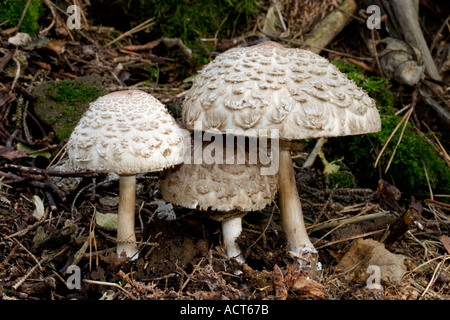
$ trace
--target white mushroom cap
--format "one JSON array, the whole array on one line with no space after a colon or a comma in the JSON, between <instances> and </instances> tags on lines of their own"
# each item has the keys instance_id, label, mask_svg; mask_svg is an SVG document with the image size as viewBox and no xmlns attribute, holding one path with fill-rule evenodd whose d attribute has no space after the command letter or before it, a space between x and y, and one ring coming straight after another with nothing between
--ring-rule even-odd
<instances>
[{"instance_id":1,"label":"white mushroom cap","mask_svg":"<svg viewBox=\"0 0 450 320\"><path fill-rule=\"evenodd\" d=\"M247 160L247 164L220 164L216 163L210 164L182 164L166 171L165 176L160 182L160 188L164 200L183 207L194 209L206 210L210 209L222 212L233 211L245 212L261 210L271 203L274 199L277 189L277 179L276 175L261 175L261 165L257 164L249 164ZM213 218L220 221L220 215L216 215ZM226 213L222 217L227 218Z\"/></svg>"},{"instance_id":2,"label":"white mushroom cap","mask_svg":"<svg viewBox=\"0 0 450 320\"><path fill-rule=\"evenodd\" d=\"M254 46L234 48L224 52L203 68L195 79L193 85L186 95L182 110L183 120L188 130L193 130L195 121L201 121L203 131L215 133L224 133L226 129L243 130L245 136L258 136L258 129L278 129L280 139L288 140L349 135L381 131L381 122L375 101L362 89L358 87L325 58L309 51L293 48L286 48L275 42L267 41Z\"/></svg>"},{"instance_id":3,"label":"white mushroom cap","mask_svg":"<svg viewBox=\"0 0 450 320\"><path fill-rule=\"evenodd\" d=\"M89 169L100 172L113 172L126 175L135 174L141 172L148 172L159 171L182 162L186 147L184 139L188 138L188 131L180 128L173 117L169 114L162 103L150 94L137 90L127 90L114 92L101 97L92 103L79 122L72 133L68 143L68 152L71 163L75 169L83 170Z\"/></svg>"}]
</instances>

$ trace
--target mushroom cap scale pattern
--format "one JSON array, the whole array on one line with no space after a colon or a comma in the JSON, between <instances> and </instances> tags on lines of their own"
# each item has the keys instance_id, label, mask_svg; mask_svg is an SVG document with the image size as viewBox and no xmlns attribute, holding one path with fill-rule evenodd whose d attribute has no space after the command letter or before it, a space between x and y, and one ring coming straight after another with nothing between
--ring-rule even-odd
<instances>
[{"instance_id":1,"label":"mushroom cap scale pattern","mask_svg":"<svg viewBox=\"0 0 450 320\"><path fill-rule=\"evenodd\" d=\"M184 163L169 169L164 173L164 177L160 181L160 188L164 200L186 208L205 210L214 210L222 213L212 212L213 218L220 221L220 217L226 217L225 212L245 212L261 210L273 202L277 191L277 175L261 175L260 169L262 165L249 163L248 152L244 163L238 163L226 164L228 162L207 164L203 162L199 164L190 164ZM192 154L196 151L192 150Z\"/></svg>"},{"instance_id":2,"label":"mushroom cap scale pattern","mask_svg":"<svg viewBox=\"0 0 450 320\"><path fill-rule=\"evenodd\" d=\"M194 80L193 84L186 94L182 109L183 122L189 130L194 130L195 121L201 121L203 132L224 133L227 129L243 131L243 135L257 137L259 129L278 129L280 139L289 140L350 135L381 131L381 121L375 102L363 89L358 87L326 59L310 51L294 48L287 48L275 42L266 41L254 46L233 48L219 55L202 69Z\"/></svg>"},{"instance_id":3,"label":"mushroom cap scale pattern","mask_svg":"<svg viewBox=\"0 0 450 320\"><path fill-rule=\"evenodd\" d=\"M69 162L76 170L91 170L99 172L113 172L118 174L129 175L141 172L148 172L159 171L178 164L182 162L186 149L186 143L184 139L190 139L187 131L180 128L161 102L151 95L139 90L124 90L110 93L95 100L82 117L69 138L68 145Z\"/></svg>"}]
</instances>

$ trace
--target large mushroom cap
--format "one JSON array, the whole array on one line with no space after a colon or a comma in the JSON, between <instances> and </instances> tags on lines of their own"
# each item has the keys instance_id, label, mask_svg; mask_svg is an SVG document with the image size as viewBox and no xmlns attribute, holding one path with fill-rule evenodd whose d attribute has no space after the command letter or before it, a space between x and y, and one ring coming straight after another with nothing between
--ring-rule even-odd
<instances>
[{"instance_id":1,"label":"large mushroom cap","mask_svg":"<svg viewBox=\"0 0 450 320\"><path fill-rule=\"evenodd\" d=\"M278 129L280 139L290 140L310 138L340 136L376 132L381 129L380 117L374 100L370 98L364 90L358 87L325 58L309 51L293 48L286 48L276 42L266 41L254 46L234 48L224 52L203 68L195 79L193 85L186 95L182 110L183 120L188 129L193 130L196 120L201 122L203 131L215 133L224 133L227 129L242 130L244 136L258 136L258 129Z\"/></svg>"},{"instance_id":2,"label":"large mushroom cap","mask_svg":"<svg viewBox=\"0 0 450 320\"><path fill-rule=\"evenodd\" d=\"M225 161L221 164L217 163L209 164L204 163L200 164L188 164L184 163L166 171L165 176L160 182L160 188L164 200L183 207L194 209L206 210L210 209L222 212L231 211L240 211L244 212L261 210L273 201L277 190L276 175L261 175L261 165L257 164L250 164L247 157L246 164L229 164Z\"/></svg>"},{"instance_id":3,"label":"large mushroom cap","mask_svg":"<svg viewBox=\"0 0 450 320\"><path fill-rule=\"evenodd\" d=\"M113 92L101 97L92 103L75 128L70 137L68 144L68 150L69 158L73 167L79 170L91 169L100 172L114 172L118 174L135 174L141 172L148 172L159 171L182 162L186 146L187 131L180 128L161 102L151 95L138 90L128 90Z\"/></svg>"}]
</instances>

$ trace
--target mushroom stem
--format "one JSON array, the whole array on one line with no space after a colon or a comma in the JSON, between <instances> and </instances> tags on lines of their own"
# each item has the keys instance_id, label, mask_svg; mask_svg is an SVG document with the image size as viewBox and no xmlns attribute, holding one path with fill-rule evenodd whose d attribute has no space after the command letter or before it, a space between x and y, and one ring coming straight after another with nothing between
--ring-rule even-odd
<instances>
[{"instance_id":1,"label":"mushroom stem","mask_svg":"<svg viewBox=\"0 0 450 320\"><path fill-rule=\"evenodd\" d=\"M245 259L242 255L242 252L239 246L235 241L238 238L242 231L242 217L234 217L234 218L222 220L222 230L224 242L225 247L228 258L234 258L241 263L245 263Z\"/></svg>"},{"instance_id":2,"label":"mushroom stem","mask_svg":"<svg viewBox=\"0 0 450 320\"><path fill-rule=\"evenodd\" d=\"M297 189L294 170L290 150L282 149L279 153L279 157L278 192L280 213L282 221L282 226L287 238L290 248L290 250L298 254L303 248L313 250L315 249L308 236L304 222L303 217L300 200Z\"/></svg>"},{"instance_id":3,"label":"mushroom stem","mask_svg":"<svg viewBox=\"0 0 450 320\"><path fill-rule=\"evenodd\" d=\"M118 213L117 236L117 253L120 257L125 251L125 255L135 260L138 256L138 249L136 243L135 228L134 230L136 187L136 175L119 175L119 200Z\"/></svg>"}]
</instances>

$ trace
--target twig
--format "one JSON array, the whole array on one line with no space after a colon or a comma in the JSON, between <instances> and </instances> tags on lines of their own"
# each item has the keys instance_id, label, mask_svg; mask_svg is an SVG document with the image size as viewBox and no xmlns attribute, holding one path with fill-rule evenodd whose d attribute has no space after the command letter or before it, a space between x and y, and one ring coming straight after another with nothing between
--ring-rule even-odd
<instances>
[{"instance_id":1,"label":"twig","mask_svg":"<svg viewBox=\"0 0 450 320\"><path fill-rule=\"evenodd\" d=\"M21 69L20 63L13 55L12 59L16 64L17 67L13 82L11 86L11 88L9 93L12 94L12 90L13 91L18 79L19 78Z\"/></svg>"},{"instance_id":2,"label":"twig","mask_svg":"<svg viewBox=\"0 0 450 320\"><path fill-rule=\"evenodd\" d=\"M45 35L52 29L55 24L56 20L56 13L54 8L49 1L50 0L44 0L44 2L50 10L51 12L52 17L52 21L48 27L44 29L39 32L40 35Z\"/></svg>"},{"instance_id":3,"label":"twig","mask_svg":"<svg viewBox=\"0 0 450 320\"><path fill-rule=\"evenodd\" d=\"M304 169L313 165L316 158L322 147L327 141L327 139L322 137L318 139L313 149L306 160L302 166Z\"/></svg>"},{"instance_id":4,"label":"twig","mask_svg":"<svg viewBox=\"0 0 450 320\"><path fill-rule=\"evenodd\" d=\"M89 226L89 269L91 272L92 262L92 243L94 243L95 251L96 253L97 251L97 246L95 234L95 225L94 220L96 216L96 207L91 203L90 203L93 208L94 208L94 212L92 215ZM98 258L99 260L98 254L96 254L96 265L98 265Z\"/></svg>"},{"instance_id":5,"label":"twig","mask_svg":"<svg viewBox=\"0 0 450 320\"><path fill-rule=\"evenodd\" d=\"M51 167L58 157L60 157L60 160L63 159L67 151L67 144L69 143L66 143L58 152L55 156L50 162L46 168L47 169Z\"/></svg>"},{"instance_id":6,"label":"twig","mask_svg":"<svg viewBox=\"0 0 450 320\"><path fill-rule=\"evenodd\" d=\"M338 243L352 240L356 239L361 238L379 233L384 231L384 229L380 230L377 230L369 232L362 234L352 236L347 238L341 239L335 241L329 242L321 246L317 247L316 246L316 250L322 249L331 245L337 244Z\"/></svg>"},{"instance_id":7,"label":"twig","mask_svg":"<svg viewBox=\"0 0 450 320\"><path fill-rule=\"evenodd\" d=\"M13 150L12 143L12 142L15 138L19 131L19 129L16 129L8 138L5 144L5 148L1 149L0 151L0 155L9 151Z\"/></svg>"},{"instance_id":8,"label":"twig","mask_svg":"<svg viewBox=\"0 0 450 320\"><path fill-rule=\"evenodd\" d=\"M29 115L30 117L33 121L38 127L41 132L41 133L43 137L47 137L47 134L41 124L36 118L36 117L32 116L34 115L32 114L27 110L25 111L28 117Z\"/></svg>"},{"instance_id":9,"label":"twig","mask_svg":"<svg viewBox=\"0 0 450 320\"><path fill-rule=\"evenodd\" d=\"M49 201L50 210L53 212L57 210L58 209L55 201L54 200L54 199L51 193L47 191L45 191L45 193L48 203Z\"/></svg>"},{"instance_id":10,"label":"twig","mask_svg":"<svg viewBox=\"0 0 450 320\"><path fill-rule=\"evenodd\" d=\"M437 42L439 37L442 37L442 32L446 25L449 23L450 19L450 15L449 15L439 29L435 35L433 39L432 43L430 47L430 52L432 52L436 46Z\"/></svg>"},{"instance_id":11,"label":"twig","mask_svg":"<svg viewBox=\"0 0 450 320\"><path fill-rule=\"evenodd\" d=\"M276 204L274 204L272 210L271 214L269 218L269 220L264 229L259 236L246 250L247 251L248 251L260 240L267 230L272 220L275 209L276 208L278 208Z\"/></svg>"},{"instance_id":12,"label":"twig","mask_svg":"<svg viewBox=\"0 0 450 320\"><path fill-rule=\"evenodd\" d=\"M445 261L450 257L450 256L444 255L444 258L438 265L435 269L433 273L432 277L427 286L419 298L420 299L422 299L427 292L434 283L439 272L441 271Z\"/></svg>"},{"instance_id":13,"label":"twig","mask_svg":"<svg viewBox=\"0 0 450 320\"><path fill-rule=\"evenodd\" d=\"M426 254L429 250L420 240L415 237L411 231L412 230L409 230L405 233L407 234L415 241L421 246L424 248Z\"/></svg>"},{"instance_id":14,"label":"twig","mask_svg":"<svg viewBox=\"0 0 450 320\"><path fill-rule=\"evenodd\" d=\"M442 152L444 156L444 160L446 161L448 166L450 167L450 157L446 150L445 149L442 145L440 141L437 137L435 133L432 131L426 123L422 121L422 122L432 135L439 147L441 152Z\"/></svg>"},{"instance_id":15,"label":"twig","mask_svg":"<svg viewBox=\"0 0 450 320\"><path fill-rule=\"evenodd\" d=\"M436 100L435 100L422 89L419 89L419 91L420 95L424 98L425 102L431 106L441 117L440 118L450 124L450 112L439 104Z\"/></svg>"},{"instance_id":16,"label":"twig","mask_svg":"<svg viewBox=\"0 0 450 320\"><path fill-rule=\"evenodd\" d=\"M28 0L23 11L19 21L16 27L17 31L19 30L22 23L26 14L31 1L32 0Z\"/></svg>"},{"instance_id":17,"label":"twig","mask_svg":"<svg viewBox=\"0 0 450 320\"><path fill-rule=\"evenodd\" d=\"M32 225L29 226L24 229L21 230L7 236L3 237L4 240L8 240L13 238L17 236L21 236L32 230L45 222L49 214L49 209L47 208L44 213L44 216L38 221Z\"/></svg>"},{"instance_id":18,"label":"twig","mask_svg":"<svg viewBox=\"0 0 450 320\"><path fill-rule=\"evenodd\" d=\"M188 275L188 279L184 282L180 289L180 291L181 293L190 281L192 277L199 267L203 261L204 259L204 257L202 257L197 265L195 266L190 275ZM184 270L183 271L185 274Z\"/></svg>"},{"instance_id":19,"label":"twig","mask_svg":"<svg viewBox=\"0 0 450 320\"><path fill-rule=\"evenodd\" d=\"M405 114L397 125L391 133L387 140L382 149L378 155L376 160L374 164L374 167L377 167L378 164L384 151L396 132L404 121L408 118L408 120L412 112L412 105L410 109L406 114ZM398 141L397 146L399 143Z\"/></svg>"},{"instance_id":20,"label":"twig","mask_svg":"<svg viewBox=\"0 0 450 320\"><path fill-rule=\"evenodd\" d=\"M16 239L14 238L11 239L15 242L23 249L28 253L37 264L40 270L42 270L42 267L40 262L33 253L32 253L23 245Z\"/></svg>"},{"instance_id":21,"label":"twig","mask_svg":"<svg viewBox=\"0 0 450 320\"><path fill-rule=\"evenodd\" d=\"M106 46L109 46L123 38L131 35L134 33L141 31L153 25L154 23L155 22L151 22L155 19L153 17L149 19L140 24L139 25L124 33L115 39L107 43Z\"/></svg>"},{"instance_id":22,"label":"twig","mask_svg":"<svg viewBox=\"0 0 450 320\"><path fill-rule=\"evenodd\" d=\"M343 220L348 219L346 218L340 218L336 219L327 221L317 224L309 226L306 229L311 232L314 232L326 229L333 228L341 224ZM385 212L375 212L377 213L368 214L361 216L360 216L356 218L351 221L347 221L347 224L352 223L356 223L380 218L384 217L389 216L389 214Z\"/></svg>"},{"instance_id":23,"label":"twig","mask_svg":"<svg viewBox=\"0 0 450 320\"><path fill-rule=\"evenodd\" d=\"M37 264L32 267L27 273L16 282L12 287L15 291L22 285L25 280L29 278L31 274L47 260L47 257L45 257L38 261Z\"/></svg>"},{"instance_id":24,"label":"twig","mask_svg":"<svg viewBox=\"0 0 450 320\"><path fill-rule=\"evenodd\" d=\"M412 105L410 109L405 115L406 116L405 118L403 127L396 145L389 160L385 170L385 174L388 171L395 155L397 149L402 139L406 128L410 117L412 113L414 110L414 105Z\"/></svg>"},{"instance_id":25,"label":"twig","mask_svg":"<svg viewBox=\"0 0 450 320\"><path fill-rule=\"evenodd\" d=\"M14 169L33 174L41 174L50 176L65 177L97 177L98 173L97 172L87 171L74 172L70 171L63 171L43 169L35 167L28 167L19 165L11 164L5 164L4 166L5 168Z\"/></svg>"},{"instance_id":26,"label":"twig","mask_svg":"<svg viewBox=\"0 0 450 320\"><path fill-rule=\"evenodd\" d=\"M357 218L362 215L370 211L379 207L379 206L377 203L376 205L368 206L366 208L356 215L344 221L335 227L320 238L313 243L313 245L314 245L336 230L349 223Z\"/></svg>"},{"instance_id":27,"label":"twig","mask_svg":"<svg viewBox=\"0 0 450 320\"><path fill-rule=\"evenodd\" d=\"M83 279L83 282L90 284L102 285L107 286L111 286L119 289L120 290L133 300L137 300L138 299L131 294L132 293L127 292L124 288L117 284L108 282L91 280L87 279Z\"/></svg>"}]
</instances>

